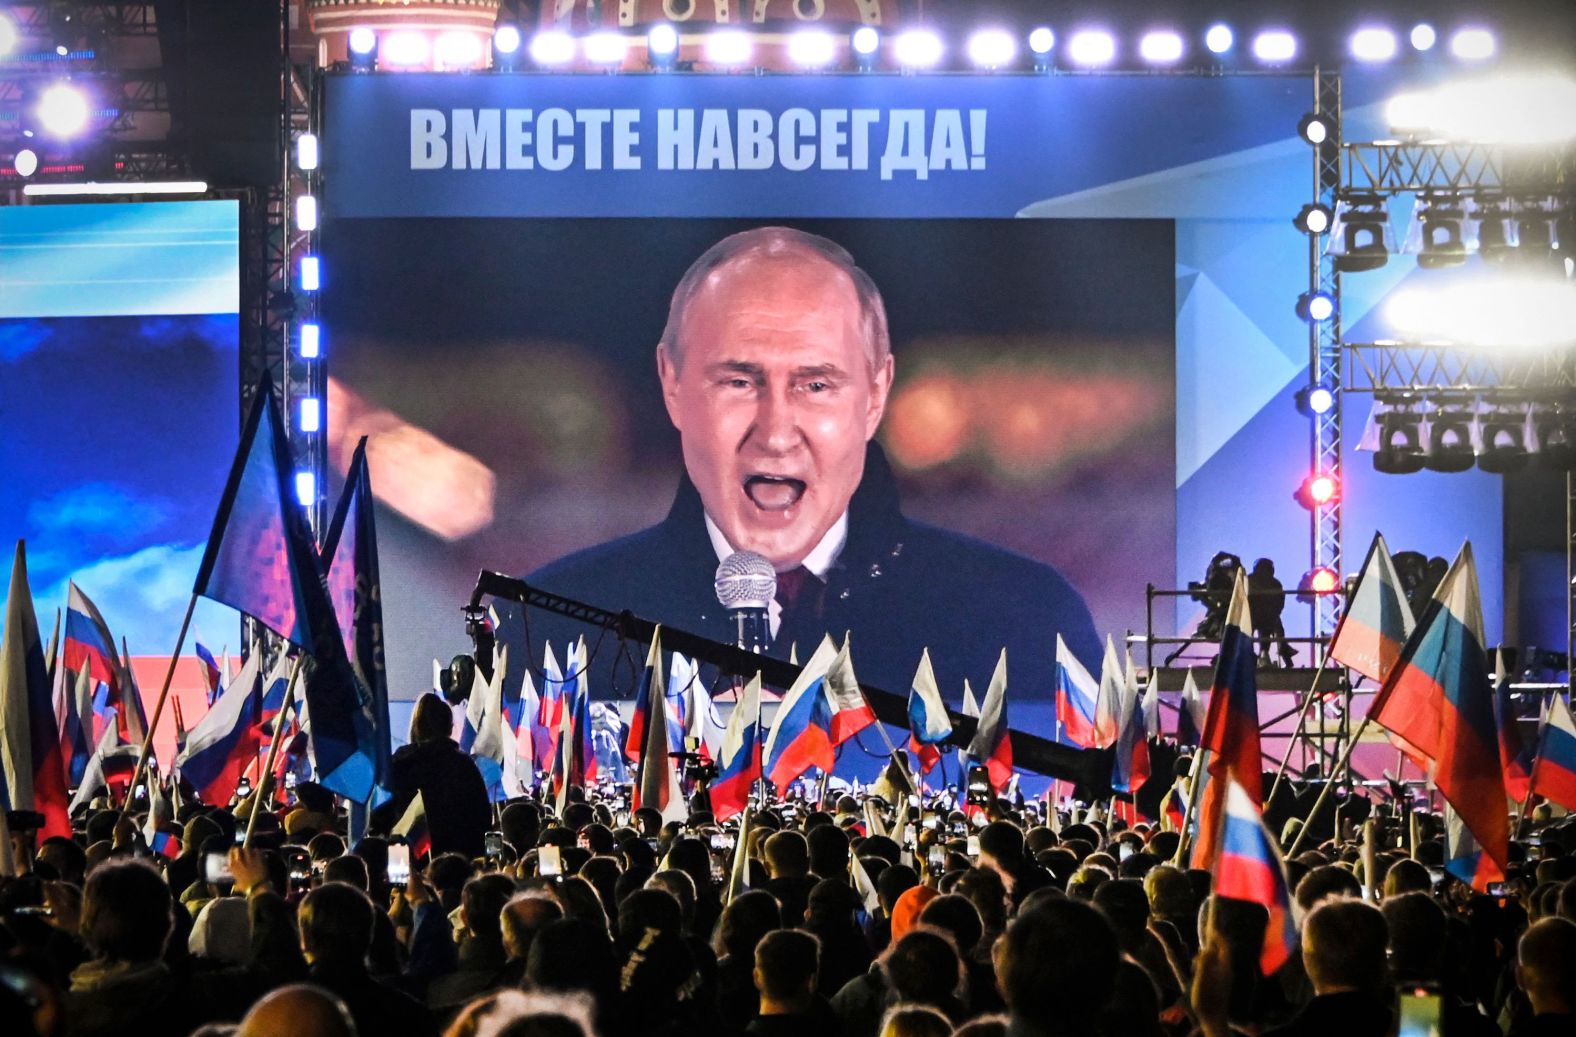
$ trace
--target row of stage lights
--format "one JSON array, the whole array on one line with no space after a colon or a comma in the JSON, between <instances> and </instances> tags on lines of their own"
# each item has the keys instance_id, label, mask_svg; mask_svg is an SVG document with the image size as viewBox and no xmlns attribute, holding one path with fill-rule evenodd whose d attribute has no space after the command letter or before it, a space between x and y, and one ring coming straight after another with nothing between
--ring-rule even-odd
<instances>
[{"instance_id":1,"label":"row of stage lights","mask_svg":"<svg viewBox=\"0 0 1576 1037\"><path fill-rule=\"evenodd\" d=\"M1334 208L1317 201L1304 205L1292 220L1296 228L1314 239L1328 235L1324 250L1338 273L1356 273L1383 268L1391 253L1413 253L1420 270L1462 267L1472 254L1482 258L1487 274L1465 283L1408 287L1389 295L1382 319L1404 342L1433 347L1497 349L1521 354L1576 343L1576 213L1564 199L1546 194L1464 190L1418 191L1404 244L1398 249L1384 196L1358 193L1339 198ZM1576 412L1557 404L1450 397L1380 399L1372 417L1375 469L1383 473L1484 471L1501 475L1533 465L1556 472L1576 469ZM1514 146L1565 145L1576 138L1576 81L1549 74L1455 84L1396 97L1386 107L1386 121L1400 143L1448 146L1450 142ZM1341 488L1336 473L1314 470L1293 494L1309 510L1339 503ZM1316 421L1339 405L1336 392L1327 382L1314 382L1295 394L1297 409ZM1312 288L1296 300L1296 313L1312 325L1334 319L1338 308L1333 294ZM1315 149L1332 141L1337 129L1329 115L1313 111L1299 120L1298 135Z\"/></svg>"},{"instance_id":2,"label":"row of stage lights","mask_svg":"<svg viewBox=\"0 0 1576 1037\"><path fill-rule=\"evenodd\" d=\"M845 54L857 70L872 71L881 63L907 71L925 71L943 66L947 45L936 31L924 28L907 29L887 38L874 27L862 26L846 38L815 28L790 34L785 50L792 65L811 71L838 68ZM1023 48L1034 70L1046 72L1054 68L1099 69L1117 65L1124 57L1117 35L1104 29L1086 28L1071 32L1063 42L1049 26L1039 26L1022 38L1002 28L980 29L967 38L965 51L969 65L985 72L1020 68ZM500 71L513 71L527 63L543 70L563 69L578 63L614 71L627 63L638 37L612 31L596 31L578 39L564 30L544 29L527 39L517 26L503 23L492 34L492 65ZM434 38L413 30L395 30L382 36L367 26L351 31L348 42L352 70L416 68L471 69L483 64L482 41L475 35L451 30ZM1219 65L1233 59L1239 41L1232 26L1217 22L1195 40L1175 29L1155 29L1142 34L1128 60L1149 68L1182 67L1190 52L1207 54L1198 64ZM1407 46L1419 55L1433 51L1442 39L1436 27L1420 22L1404 36L1387 26L1366 26L1353 32L1347 50L1355 61L1378 64L1398 58ZM699 50L705 64L717 69L748 69L755 60L755 39L747 30L720 28L705 33ZM1247 46L1254 60L1263 67L1287 66L1298 59L1301 49L1296 33L1273 27L1255 32ZM679 64L680 31L670 23L657 23L644 34L645 54L650 69L669 72ZM1473 62L1493 57L1498 47L1495 35L1488 28L1464 25L1449 34L1448 50L1458 60Z\"/></svg>"},{"instance_id":3,"label":"row of stage lights","mask_svg":"<svg viewBox=\"0 0 1576 1037\"><path fill-rule=\"evenodd\" d=\"M295 324L295 353L297 358L308 365L315 365L323 356L322 324L316 319L316 297L323 283L322 261L316 251L308 251L298 259L296 289L309 298L305 308L309 316ZM315 133L308 131L296 135L294 146L294 165L306 182L306 189L295 194L293 202L294 230L306 234L316 234L320 221L319 202L310 188L320 167L320 141ZM304 435L322 434L325 418L323 399L307 394L298 398L294 421L295 430ZM310 511L318 502L319 490L316 472L308 466L296 472L294 482L298 502Z\"/></svg>"}]
</instances>

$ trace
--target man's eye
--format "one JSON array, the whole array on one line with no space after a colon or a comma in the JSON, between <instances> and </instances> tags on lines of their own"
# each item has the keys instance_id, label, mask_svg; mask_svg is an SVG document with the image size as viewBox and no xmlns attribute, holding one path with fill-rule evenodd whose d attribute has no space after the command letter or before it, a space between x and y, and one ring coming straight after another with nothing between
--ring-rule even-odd
<instances>
[{"instance_id":1,"label":"man's eye","mask_svg":"<svg viewBox=\"0 0 1576 1037\"><path fill-rule=\"evenodd\" d=\"M829 390L831 386L829 382L817 380L805 383L804 387L807 392L814 393L821 393Z\"/></svg>"}]
</instances>

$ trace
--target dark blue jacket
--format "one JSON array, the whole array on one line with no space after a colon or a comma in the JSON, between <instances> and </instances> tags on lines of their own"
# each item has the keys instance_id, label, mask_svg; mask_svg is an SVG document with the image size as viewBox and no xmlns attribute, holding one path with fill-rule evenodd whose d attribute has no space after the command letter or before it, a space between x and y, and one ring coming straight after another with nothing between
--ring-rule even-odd
<instances>
[{"instance_id":1,"label":"dark blue jacket","mask_svg":"<svg viewBox=\"0 0 1576 1037\"><path fill-rule=\"evenodd\" d=\"M895 480L881 449L869 447L863 481L850 502L847 542L827 578L822 630L780 630L771 654L786 658L791 641L804 661L826 631L840 641L845 631L852 634L852 660L860 681L905 696L924 648L928 648L942 694L953 708L959 706L965 676L982 700L1002 646L1007 647L1009 702L1049 702L1053 694L1056 638L1059 633L1085 665L1097 669L1102 650L1084 599L1050 566L960 534L910 520L900 510ZM657 525L618 540L577 552L526 577L531 585L616 612L627 609L638 616L721 641L732 642L732 621L716 599L713 582L718 560L706 531L699 492L684 478L668 516ZM540 671L544 638L562 662L564 643L584 633L591 652L592 694L604 698L630 699L644 654L637 645L622 654L612 634L596 649L596 630L532 608L527 626L519 624L517 610L499 608L503 619L500 640L509 646L511 660L529 658L533 671Z\"/></svg>"}]
</instances>

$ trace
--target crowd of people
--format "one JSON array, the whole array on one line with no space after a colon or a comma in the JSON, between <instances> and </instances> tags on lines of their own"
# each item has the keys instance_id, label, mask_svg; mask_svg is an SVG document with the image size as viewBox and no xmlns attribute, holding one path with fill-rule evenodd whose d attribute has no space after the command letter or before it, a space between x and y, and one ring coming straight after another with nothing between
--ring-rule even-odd
<instances>
[{"instance_id":1,"label":"crowd of people","mask_svg":"<svg viewBox=\"0 0 1576 1037\"><path fill-rule=\"evenodd\" d=\"M629 806L627 786L573 790L561 812L534 798L507 803L471 822L432 824L430 848L403 879L386 835L346 842L347 819L321 790L305 787L290 808L184 806L179 855L152 853L137 816L105 807L78 817L74 838L13 832L14 875L0 880L0 1034L11 1035L528 1035L532 1037L659 1037L686 1032L741 1037L1048 1037L1053 1035L1338 1034L1347 1037L1576 1034L1576 824L1543 811L1513 848L1515 866L1503 888L1479 894L1444 874L1444 845L1433 824L1386 827L1380 815L1287 861L1301 950L1271 976L1259 971L1268 913L1256 903L1211 896L1211 873L1180 864L1179 834L1163 824L1131 824L1000 799L966 812L934 798L894 803L852 796L761 808L719 825L697 796L683 822Z\"/></svg>"}]
</instances>

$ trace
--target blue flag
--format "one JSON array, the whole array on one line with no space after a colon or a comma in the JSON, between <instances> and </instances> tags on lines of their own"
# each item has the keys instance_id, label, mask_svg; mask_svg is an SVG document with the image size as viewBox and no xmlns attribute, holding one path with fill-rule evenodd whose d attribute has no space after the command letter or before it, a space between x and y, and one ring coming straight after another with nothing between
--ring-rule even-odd
<instances>
[{"instance_id":1,"label":"blue flag","mask_svg":"<svg viewBox=\"0 0 1576 1037\"><path fill-rule=\"evenodd\" d=\"M343 786L371 783L386 790L390 752L390 726L383 637L380 577L372 491L366 453L367 439L363 437L356 448L341 496L329 526L322 551L329 595L343 635L345 652L353 674L359 707L353 716L356 750L335 772L324 772L321 783L338 791ZM317 713L309 708L315 729Z\"/></svg>"},{"instance_id":2,"label":"blue flag","mask_svg":"<svg viewBox=\"0 0 1576 1037\"><path fill-rule=\"evenodd\" d=\"M313 758L324 785L355 801L365 801L373 791L373 762L359 755L363 741L357 730L367 724L354 677L327 590L320 561L303 509L292 499L290 455L271 381L265 376L258 386L193 591L250 615L312 656L313 664L304 675L305 699L310 717Z\"/></svg>"}]
</instances>

